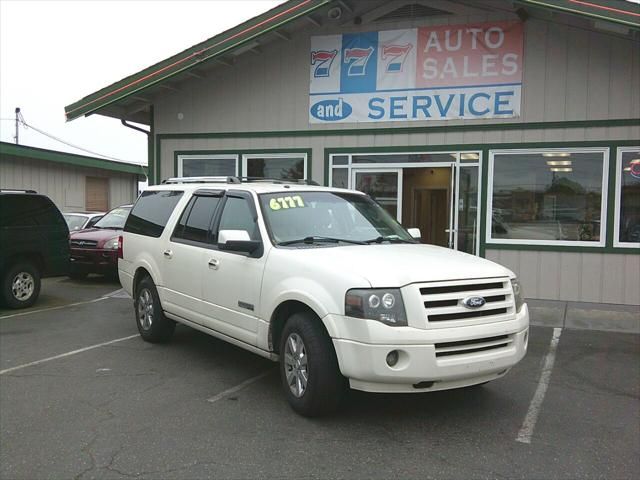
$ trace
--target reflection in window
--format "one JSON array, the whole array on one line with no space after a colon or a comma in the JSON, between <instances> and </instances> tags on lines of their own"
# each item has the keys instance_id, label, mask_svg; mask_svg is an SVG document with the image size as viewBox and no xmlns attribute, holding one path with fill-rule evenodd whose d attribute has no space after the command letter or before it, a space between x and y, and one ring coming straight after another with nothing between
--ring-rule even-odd
<instances>
[{"instance_id":1,"label":"reflection in window","mask_svg":"<svg viewBox=\"0 0 640 480\"><path fill-rule=\"evenodd\" d=\"M496 153L494 159L493 194L491 228L491 238L496 239L514 239L518 240L599 242L601 238L602 186L604 152L526 152L522 153Z\"/></svg>"},{"instance_id":2,"label":"reflection in window","mask_svg":"<svg viewBox=\"0 0 640 480\"><path fill-rule=\"evenodd\" d=\"M344 168L333 168L332 171L332 187L341 188L348 188L348 169Z\"/></svg>"},{"instance_id":3,"label":"reflection in window","mask_svg":"<svg viewBox=\"0 0 640 480\"><path fill-rule=\"evenodd\" d=\"M179 159L182 163L182 176L187 177L210 176L236 176L236 157L180 157Z\"/></svg>"},{"instance_id":4,"label":"reflection in window","mask_svg":"<svg viewBox=\"0 0 640 480\"><path fill-rule=\"evenodd\" d=\"M621 152L620 177L619 195L620 215L618 237L618 242L629 243L636 243L640 242L640 150L629 150Z\"/></svg>"},{"instance_id":5,"label":"reflection in window","mask_svg":"<svg viewBox=\"0 0 640 480\"><path fill-rule=\"evenodd\" d=\"M304 157L267 157L261 158L255 157L251 157L247 159L247 177L253 177L288 180L296 180L305 178L305 161Z\"/></svg>"}]
</instances>

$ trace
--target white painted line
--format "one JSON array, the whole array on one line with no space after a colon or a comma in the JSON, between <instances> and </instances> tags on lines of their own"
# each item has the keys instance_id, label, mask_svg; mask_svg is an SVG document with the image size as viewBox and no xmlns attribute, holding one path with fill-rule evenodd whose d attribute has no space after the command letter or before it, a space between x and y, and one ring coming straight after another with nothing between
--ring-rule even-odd
<instances>
[{"instance_id":1,"label":"white painted line","mask_svg":"<svg viewBox=\"0 0 640 480\"><path fill-rule=\"evenodd\" d=\"M2 370L0 370L0 376L17 370L63 358L84 352L105 346L139 337L139 334L135 334L94 345L75 350L65 353L17 366Z\"/></svg>"},{"instance_id":2,"label":"white painted line","mask_svg":"<svg viewBox=\"0 0 640 480\"><path fill-rule=\"evenodd\" d=\"M98 302L112 297L105 296L96 299L68 304L63 305L54 307L50 307L36 310L27 311L19 313L2 316L0 316L0 319L4 319L27 315L41 312L50 311L76 306Z\"/></svg>"},{"instance_id":3,"label":"white painted line","mask_svg":"<svg viewBox=\"0 0 640 480\"><path fill-rule=\"evenodd\" d=\"M550 344L549 350L546 355L537 388L530 404L529 409L516 439L516 441L523 443L530 444L533 433L540 411L546 392L548 388L555 360L557 348L562 330L562 328L554 328L553 335Z\"/></svg>"},{"instance_id":4,"label":"white painted line","mask_svg":"<svg viewBox=\"0 0 640 480\"><path fill-rule=\"evenodd\" d=\"M208 402L213 403L218 401L226 397L231 394L235 393L243 389L261 379L272 373L275 370L270 369L241 383L222 392L212 397L207 400Z\"/></svg>"}]
</instances>

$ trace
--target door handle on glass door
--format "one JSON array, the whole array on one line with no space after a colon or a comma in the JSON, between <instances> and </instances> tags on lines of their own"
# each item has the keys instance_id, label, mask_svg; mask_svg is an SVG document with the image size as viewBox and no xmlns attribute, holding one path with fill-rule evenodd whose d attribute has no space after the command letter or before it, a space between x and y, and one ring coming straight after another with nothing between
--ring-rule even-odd
<instances>
[{"instance_id":1,"label":"door handle on glass door","mask_svg":"<svg viewBox=\"0 0 640 480\"><path fill-rule=\"evenodd\" d=\"M169 249L168 249L164 251L163 254L167 259L171 259L173 255L173 252Z\"/></svg>"},{"instance_id":2,"label":"door handle on glass door","mask_svg":"<svg viewBox=\"0 0 640 480\"><path fill-rule=\"evenodd\" d=\"M219 260L213 258L209 260L208 264L211 269L217 270L219 267Z\"/></svg>"}]
</instances>

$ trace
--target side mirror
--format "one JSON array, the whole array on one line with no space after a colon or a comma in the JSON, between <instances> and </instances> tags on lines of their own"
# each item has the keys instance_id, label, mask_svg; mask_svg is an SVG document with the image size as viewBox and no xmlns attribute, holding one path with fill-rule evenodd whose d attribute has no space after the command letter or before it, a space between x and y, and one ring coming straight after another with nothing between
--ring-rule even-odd
<instances>
[{"instance_id":1,"label":"side mirror","mask_svg":"<svg viewBox=\"0 0 640 480\"><path fill-rule=\"evenodd\" d=\"M244 230L222 230L219 232L218 245L219 249L226 251L243 252L251 254L260 248L261 242L259 241L251 240L248 232Z\"/></svg>"},{"instance_id":2,"label":"side mirror","mask_svg":"<svg viewBox=\"0 0 640 480\"><path fill-rule=\"evenodd\" d=\"M410 228L407 230L410 235L411 235L412 238L419 240L421 239L421 232L419 228Z\"/></svg>"}]
</instances>

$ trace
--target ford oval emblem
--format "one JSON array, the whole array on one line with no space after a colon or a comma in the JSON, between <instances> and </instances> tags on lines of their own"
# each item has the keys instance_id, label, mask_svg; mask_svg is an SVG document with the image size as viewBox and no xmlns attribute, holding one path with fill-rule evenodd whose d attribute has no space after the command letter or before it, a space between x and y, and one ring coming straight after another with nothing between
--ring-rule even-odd
<instances>
[{"instance_id":1,"label":"ford oval emblem","mask_svg":"<svg viewBox=\"0 0 640 480\"><path fill-rule=\"evenodd\" d=\"M485 299L483 297L475 296L470 296L472 297L467 297L462 300L462 304L466 307L471 309L475 308L479 308L485 305L486 303Z\"/></svg>"},{"instance_id":2,"label":"ford oval emblem","mask_svg":"<svg viewBox=\"0 0 640 480\"><path fill-rule=\"evenodd\" d=\"M341 120L347 118L352 112L352 106L341 98L336 99L328 99L320 101L311 106L310 111L312 116L319 120L332 122Z\"/></svg>"}]
</instances>

